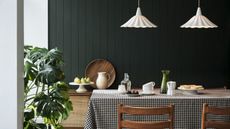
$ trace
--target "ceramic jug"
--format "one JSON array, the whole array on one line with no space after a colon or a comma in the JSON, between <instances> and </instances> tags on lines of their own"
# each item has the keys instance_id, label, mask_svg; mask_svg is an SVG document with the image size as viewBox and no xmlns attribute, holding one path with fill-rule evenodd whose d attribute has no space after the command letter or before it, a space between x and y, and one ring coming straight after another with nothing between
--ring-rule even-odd
<instances>
[{"instance_id":1,"label":"ceramic jug","mask_svg":"<svg viewBox=\"0 0 230 129\"><path fill-rule=\"evenodd\" d=\"M109 74L108 74L105 72L98 72L98 76L96 81L96 85L98 89L106 89L108 86L108 80L110 79Z\"/></svg>"},{"instance_id":2,"label":"ceramic jug","mask_svg":"<svg viewBox=\"0 0 230 129\"><path fill-rule=\"evenodd\" d=\"M168 81L167 84L168 90L167 91L167 95L174 95L175 93L176 82L174 81Z\"/></svg>"}]
</instances>

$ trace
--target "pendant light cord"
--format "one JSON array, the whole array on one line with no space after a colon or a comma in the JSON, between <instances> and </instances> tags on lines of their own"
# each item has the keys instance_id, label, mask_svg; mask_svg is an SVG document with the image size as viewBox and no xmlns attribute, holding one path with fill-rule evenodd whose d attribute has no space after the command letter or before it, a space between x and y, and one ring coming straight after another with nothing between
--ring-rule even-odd
<instances>
[{"instance_id":1,"label":"pendant light cord","mask_svg":"<svg viewBox=\"0 0 230 129\"><path fill-rule=\"evenodd\" d=\"M198 0L198 7L200 7L200 0Z\"/></svg>"},{"instance_id":2,"label":"pendant light cord","mask_svg":"<svg viewBox=\"0 0 230 129\"><path fill-rule=\"evenodd\" d=\"M140 0L138 0L138 7L140 7Z\"/></svg>"}]
</instances>

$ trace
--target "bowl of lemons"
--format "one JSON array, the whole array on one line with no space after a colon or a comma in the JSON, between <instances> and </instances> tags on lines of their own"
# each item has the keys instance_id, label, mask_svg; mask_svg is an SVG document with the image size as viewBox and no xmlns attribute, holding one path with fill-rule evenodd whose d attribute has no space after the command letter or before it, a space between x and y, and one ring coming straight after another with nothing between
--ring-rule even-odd
<instances>
[{"instance_id":1,"label":"bowl of lemons","mask_svg":"<svg viewBox=\"0 0 230 129\"><path fill-rule=\"evenodd\" d=\"M93 83L90 79L89 77L85 77L79 78L80 77L75 77L74 79L74 83L79 84L89 84Z\"/></svg>"},{"instance_id":2,"label":"bowl of lemons","mask_svg":"<svg viewBox=\"0 0 230 129\"><path fill-rule=\"evenodd\" d=\"M95 83L91 81L89 77L80 77L82 78L78 77L75 77L73 82L70 82L69 85L78 85L79 86L77 90L75 91L78 93L83 93L87 92L87 88L86 90L84 86L91 85L92 85Z\"/></svg>"}]
</instances>

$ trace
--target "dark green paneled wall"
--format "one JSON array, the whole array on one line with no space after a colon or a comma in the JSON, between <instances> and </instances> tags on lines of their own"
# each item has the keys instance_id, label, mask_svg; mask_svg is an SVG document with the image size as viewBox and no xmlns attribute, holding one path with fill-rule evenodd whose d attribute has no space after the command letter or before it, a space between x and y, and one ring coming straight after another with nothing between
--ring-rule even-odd
<instances>
[{"instance_id":1,"label":"dark green paneled wall","mask_svg":"<svg viewBox=\"0 0 230 129\"><path fill-rule=\"evenodd\" d=\"M229 0L202 0L201 6L204 15L208 17L210 20L219 25L219 29L183 29L178 28L196 13L196 0L142 0L141 5L143 14L159 27L155 29L126 29L118 27L135 14L137 1L135 0L49 0L49 48L57 47L63 51L64 55L66 80L71 81L76 75L83 76L86 65L94 59L101 58L107 59L113 63L117 72L116 84L111 87L117 89L117 84L122 80L124 71L130 74L133 85L139 87L144 83L153 80L159 85L161 80L161 69L167 69L171 70L171 80L176 80L178 84L187 83L192 83L201 84L207 87L222 87L230 84L230 41L229 37L230 27L230 5Z\"/></svg>"}]
</instances>

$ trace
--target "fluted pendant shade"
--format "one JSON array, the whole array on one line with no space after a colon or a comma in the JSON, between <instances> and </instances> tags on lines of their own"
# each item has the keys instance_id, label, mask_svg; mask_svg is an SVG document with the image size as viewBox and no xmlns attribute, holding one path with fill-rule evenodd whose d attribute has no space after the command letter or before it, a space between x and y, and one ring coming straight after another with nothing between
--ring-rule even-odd
<instances>
[{"instance_id":1,"label":"fluted pendant shade","mask_svg":"<svg viewBox=\"0 0 230 129\"><path fill-rule=\"evenodd\" d=\"M142 15L141 10L139 6L139 2L138 0L138 5L136 13L136 15L132 17L132 18L122 25L121 26L121 27L134 28L156 28L157 26L150 22L146 17Z\"/></svg>"},{"instance_id":2,"label":"fluted pendant shade","mask_svg":"<svg viewBox=\"0 0 230 129\"><path fill-rule=\"evenodd\" d=\"M191 19L181 26L181 28L217 28L218 26L213 23L206 17L202 15L201 8L199 6L200 2L198 0L198 6L197 10L196 15L191 18Z\"/></svg>"}]
</instances>

